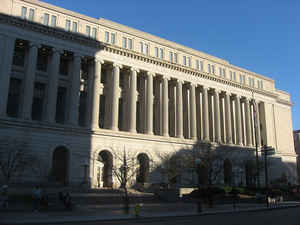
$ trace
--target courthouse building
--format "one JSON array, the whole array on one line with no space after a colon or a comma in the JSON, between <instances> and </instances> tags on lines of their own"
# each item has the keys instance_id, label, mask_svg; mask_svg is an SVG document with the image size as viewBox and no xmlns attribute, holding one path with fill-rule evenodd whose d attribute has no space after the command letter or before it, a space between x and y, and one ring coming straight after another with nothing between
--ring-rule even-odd
<instances>
[{"instance_id":1,"label":"courthouse building","mask_svg":"<svg viewBox=\"0 0 300 225\"><path fill-rule=\"evenodd\" d=\"M59 183L80 184L86 178L93 187L117 186L117 182L111 171L112 167L116 162L114 153L133 152L138 164L147 164L149 177L143 181L154 182L156 176L152 176L152 161L156 161L156 152L169 152L178 151L183 148L192 148L196 143L209 142L217 148L221 146L231 151L238 149L247 152L255 150L256 136L259 149L262 144L274 147L276 152L274 156L278 165L272 175L279 176L283 171L295 177L296 159L293 138L290 95L284 91L276 89L274 80L231 64L225 60L102 18L95 19L36 0L1 0L0 17L0 135L26 140ZM259 125L255 135L254 114ZM254 98L257 105L251 104Z\"/></svg>"}]
</instances>

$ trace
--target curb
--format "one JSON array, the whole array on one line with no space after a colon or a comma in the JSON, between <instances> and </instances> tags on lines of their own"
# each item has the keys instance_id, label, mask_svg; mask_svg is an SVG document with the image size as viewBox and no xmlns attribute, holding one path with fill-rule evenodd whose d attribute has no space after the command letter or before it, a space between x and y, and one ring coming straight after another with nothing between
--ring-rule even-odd
<instances>
[{"instance_id":1,"label":"curb","mask_svg":"<svg viewBox=\"0 0 300 225\"><path fill-rule=\"evenodd\" d=\"M182 215L164 215L158 216L160 215L148 216L141 216L137 218L131 215L129 216L123 215L125 216L121 216L118 218L108 218L92 216L88 216L84 219L79 219L54 220L56 219L49 221L41 221L35 220L37 221L15 222L4 222L4 224L2 225L19 225L24 224L22 225L37 224L54 224L73 223L95 222L99 221L103 222L132 221L152 221L154 222L160 220L158 221L165 220L171 218L178 218L178 219L187 217L192 217L207 216L216 215L233 214L249 212L258 212L277 210L300 207L300 204L296 205L284 206L280 206L275 208L267 208L265 207L261 208L245 209L233 211L234 210L227 210L216 212L191 213L189 215L189 213Z\"/></svg>"}]
</instances>

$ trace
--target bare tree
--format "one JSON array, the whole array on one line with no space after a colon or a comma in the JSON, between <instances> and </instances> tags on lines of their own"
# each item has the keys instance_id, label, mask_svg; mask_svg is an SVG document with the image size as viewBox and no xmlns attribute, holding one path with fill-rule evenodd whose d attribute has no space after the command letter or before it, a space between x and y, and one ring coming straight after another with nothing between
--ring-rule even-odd
<instances>
[{"instance_id":1,"label":"bare tree","mask_svg":"<svg viewBox=\"0 0 300 225\"><path fill-rule=\"evenodd\" d=\"M33 156L31 152L28 144L26 141L14 138L6 137L2 137L0 140L0 170L6 183L9 183L13 178L20 177L23 173L25 170L29 168L31 164L31 160Z\"/></svg>"}]
</instances>

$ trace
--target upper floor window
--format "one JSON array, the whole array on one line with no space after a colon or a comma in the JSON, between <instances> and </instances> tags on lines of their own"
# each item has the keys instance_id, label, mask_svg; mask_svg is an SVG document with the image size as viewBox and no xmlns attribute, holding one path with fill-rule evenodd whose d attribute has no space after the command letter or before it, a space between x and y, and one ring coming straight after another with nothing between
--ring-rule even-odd
<instances>
[{"instance_id":1,"label":"upper floor window","mask_svg":"<svg viewBox=\"0 0 300 225\"><path fill-rule=\"evenodd\" d=\"M49 14L48 13L44 13L44 19L43 24L45 25L49 25Z\"/></svg>"},{"instance_id":2,"label":"upper floor window","mask_svg":"<svg viewBox=\"0 0 300 225\"><path fill-rule=\"evenodd\" d=\"M51 25L52 27L56 27L56 25L57 17L53 15L51 17Z\"/></svg>"},{"instance_id":3,"label":"upper floor window","mask_svg":"<svg viewBox=\"0 0 300 225\"><path fill-rule=\"evenodd\" d=\"M191 67L191 57L187 57L187 62L189 67Z\"/></svg>"},{"instance_id":4,"label":"upper floor window","mask_svg":"<svg viewBox=\"0 0 300 225\"><path fill-rule=\"evenodd\" d=\"M221 67L219 67L219 74L221 77L225 77L227 75L225 73L225 69Z\"/></svg>"},{"instance_id":5,"label":"upper floor window","mask_svg":"<svg viewBox=\"0 0 300 225\"><path fill-rule=\"evenodd\" d=\"M187 64L187 57L185 56L183 56L183 65L186 66Z\"/></svg>"},{"instance_id":6,"label":"upper floor window","mask_svg":"<svg viewBox=\"0 0 300 225\"><path fill-rule=\"evenodd\" d=\"M122 39L122 46L123 48L127 48L127 39L128 38L124 37Z\"/></svg>"},{"instance_id":7,"label":"upper floor window","mask_svg":"<svg viewBox=\"0 0 300 225\"><path fill-rule=\"evenodd\" d=\"M129 38L128 39L128 48L132 50L133 48L133 40Z\"/></svg>"},{"instance_id":8,"label":"upper floor window","mask_svg":"<svg viewBox=\"0 0 300 225\"><path fill-rule=\"evenodd\" d=\"M174 63L177 63L178 61L178 57L177 53L174 53Z\"/></svg>"},{"instance_id":9,"label":"upper floor window","mask_svg":"<svg viewBox=\"0 0 300 225\"><path fill-rule=\"evenodd\" d=\"M142 53L148 55L149 51L149 45L145 43L141 42L139 42L139 47L140 53Z\"/></svg>"},{"instance_id":10,"label":"upper floor window","mask_svg":"<svg viewBox=\"0 0 300 225\"><path fill-rule=\"evenodd\" d=\"M71 27L71 21L70 20L66 20L65 29L68 31L70 31Z\"/></svg>"},{"instance_id":11,"label":"upper floor window","mask_svg":"<svg viewBox=\"0 0 300 225\"><path fill-rule=\"evenodd\" d=\"M110 41L111 44L115 44L116 40L116 34L115 33L111 33L106 31L105 34L105 42L109 43Z\"/></svg>"},{"instance_id":12,"label":"upper floor window","mask_svg":"<svg viewBox=\"0 0 300 225\"><path fill-rule=\"evenodd\" d=\"M105 34L105 42L109 42L109 32L106 31Z\"/></svg>"},{"instance_id":13,"label":"upper floor window","mask_svg":"<svg viewBox=\"0 0 300 225\"><path fill-rule=\"evenodd\" d=\"M196 69L202 71L203 71L203 61L199 60L196 60Z\"/></svg>"},{"instance_id":14,"label":"upper floor window","mask_svg":"<svg viewBox=\"0 0 300 225\"><path fill-rule=\"evenodd\" d=\"M122 40L122 46L123 48L132 49L133 48L132 39L125 37L123 37Z\"/></svg>"},{"instance_id":15,"label":"upper floor window","mask_svg":"<svg viewBox=\"0 0 300 225\"><path fill-rule=\"evenodd\" d=\"M25 63L25 59L26 49L25 44L21 41L19 42L17 41L15 46L13 60L13 65L20 66L20 67L24 67Z\"/></svg>"},{"instance_id":16,"label":"upper floor window","mask_svg":"<svg viewBox=\"0 0 300 225\"><path fill-rule=\"evenodd\" d=\"M90 37L91 27L87 25L86 28L86 36Z\"/></svg>"},{"instance_id":17,"label":"upper floor window","mask_svg":"<svg viewBox=\"0 0 300 225\"><path fill-rule=\"evenodd\" d=\"M160 58L163 59L164 59L164 51L161 47L160 49Z\"/></svg>"},{"instance_id":18,"label":"upper floor window","mask_svg":"<svg viewBox=\"0 0 300 225\"><path fill-rule=\"evenodd\" d=\"M245 84L245 75L240 74L240 82L241 84Z\"/></svg>"},{"instance_id":19,"label":"upper floor window","mask_svg":"<svg viewBox=\"0 0 300 225\"><path fill-rule=\"evenodd\" d=\"M257 80L257 86L259 89L263 89L263 84L262 80Z\"/></svg>"},{"instance_id":20,"label":"upper floor window","mask_svg":"<svg viewBox=\"0 0 300 225\"><path fill-rule=\"evenodd\" d=\"M173 52L169 52L169 61L172 62L173 62Z\"/></svg>"},{"instance_id":21,"label":"upper floor window","mask_svg":"<svg viewBox=\"0 0 300 225\"><path fill-rule=\"evenodd\" d=\"M26 19L27 11L27 7L22 7L21 12L21 17L22 19Z\"/></svg>"},{"instance_id":22,"label":"upper floor window","mask_svg":"<svg viewBox=\"0 0 300 225\"><path fill-rule=\"evenodd\" d=\"M215 73L215 66L213 65L211 65L211 71L214 75Z\"/></svg>"},{"instance_id":23,"label":"upper floor window","mask_svg":"<svg viewBox=\"0 0 300 225\"><path fill-rule=\"evenodd\" d=\"M236 81L236 73L231 71L230 72L230 80L235 81Z\"/></svg>"},{"instance_id":24,"label":"upper floor window","mask_svg":"<svg viewBox=\"0 0 300 225\"><path fill-rule=\"evenodd\" d=\"M92 38L95 39L96 39L97 33L97 29L96 28L92 28Z\"/></svg>"},{"instance_id":25,"label":"upper floor window","mask_svg":"<svg viewBox=\"0 0 300 225\"><path fill-rule=\"evenodd\" d=\"M34 9L30 9L29 12L29 18L27 18L31 21L35 20L34 19Z\"/></svg>"},{"instance_id":26,"label":"upper floor window","mask_svg":"<svg viewBox=\"0 0 300 225\"><path fill-rule=\"evenodd\" d=\"M73 32L77 32L77 28L78 26L77 22L73 22L72 26L72 30Z\"/></svg>"},{"instance_id":27,"label":"upper floor window","mask_svg":"<svg viewBox=\"0 0 300 225\"><path fill-rule=\"evenodd\" d=\"M155 47L155 57L159 57L159 51L158 47Z\"/></svg>"},{"instance_id":28,"label":"upper floor window","mask_svg":"<svg viewBox=\"0 0 300 225\"><path fill-rule=\"evenodd\" d=\"M254 78L249 77L248 79L249 83L249 86L254 87Z\"/></svg>"},{"instance_id":29,"label":"upper floor window","mask_svg":"<svg viewBox=\"0 0 300 225\"><path fill-rule=\"evenodd\" d=\"M116 34L115 33L111 33L111 43L114 44L116 43Z\"/></svg>"}]
</instances>

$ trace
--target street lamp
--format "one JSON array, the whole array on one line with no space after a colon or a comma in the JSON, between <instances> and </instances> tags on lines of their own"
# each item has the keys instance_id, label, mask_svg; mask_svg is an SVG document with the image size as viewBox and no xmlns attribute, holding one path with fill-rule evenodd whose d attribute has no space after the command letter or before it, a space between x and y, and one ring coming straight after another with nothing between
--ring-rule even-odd
<instances>
[{"instance_id":1,"label":"street lamp","mask_svg":"<svg viewBox=\"0 0 300 225\"><path fill-rule=\"evenodd\" d=\"M201 193L200 186L200 180L201 176L200 178L201 166L200 168L201 164L201 160L200 158L196 158L195 161L197 174L198 176L198 193L199 197L197 203L197 209L198 213L201 213L202 211Z\"/></svg>"}]
</instances>

